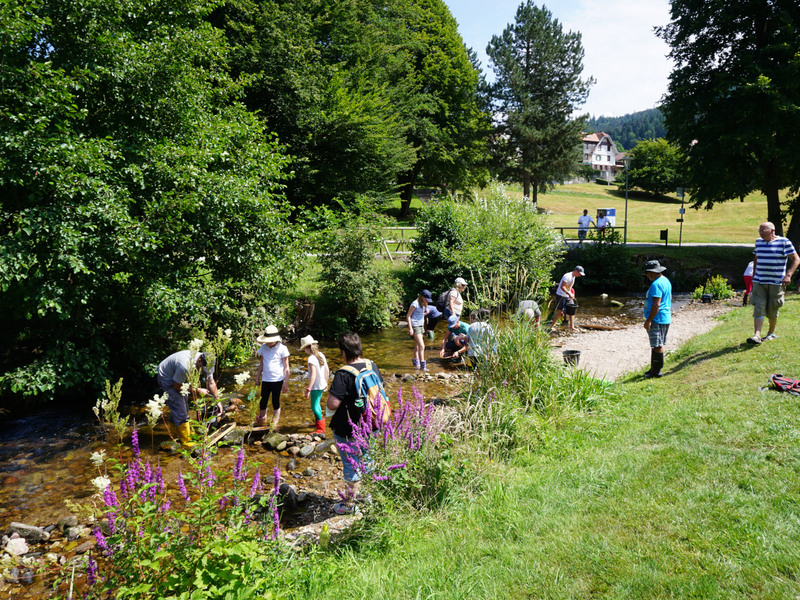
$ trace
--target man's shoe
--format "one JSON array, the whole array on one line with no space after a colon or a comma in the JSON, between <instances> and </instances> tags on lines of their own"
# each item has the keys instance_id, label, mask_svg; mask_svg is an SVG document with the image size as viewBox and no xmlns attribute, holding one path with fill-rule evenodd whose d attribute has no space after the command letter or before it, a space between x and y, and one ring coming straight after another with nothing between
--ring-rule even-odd
<instances>
[{"instance_id":1,"label":"man's shoe","mask_svg":"<svg viewBox=\"0 0 800 600\"><path fill-rule=\"evenodd\" d=\"M645 372L644 377L649 379L652 378L659 378L663 377L663 373L659 372L654 374L652 372L648 371L649 372Z\"/></svg>"},{"instance_id":2,"label":"man's shoe","mask_svg":"<svg viewBox=\"0 0 800 600\"><path fill-rule=\"evenodd\" d=\"M758 336L755 335L747 339L747 343L750 344L757 345L762 343L762 339Z\"/></svg>"}]
</instances>

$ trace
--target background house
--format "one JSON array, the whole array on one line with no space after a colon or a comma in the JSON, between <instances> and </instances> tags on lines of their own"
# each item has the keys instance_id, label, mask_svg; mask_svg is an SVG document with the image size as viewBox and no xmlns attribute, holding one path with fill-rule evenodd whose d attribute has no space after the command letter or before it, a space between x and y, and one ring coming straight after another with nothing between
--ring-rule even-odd
<instances>
[{"instance_id":1,"label":"background house","mask_svg":"<svg viewBox=\"0 0 800 600\"><path fill-rule=\"evenodd\" d=\"M583 144L583 163L601 172L597 175L607 181L611 181L615 178L615 173L624 168L624 165L621 160L626 153L619 151L610 136L602 132L585 135L582 140Z\"/></svg>"}]
</instances>

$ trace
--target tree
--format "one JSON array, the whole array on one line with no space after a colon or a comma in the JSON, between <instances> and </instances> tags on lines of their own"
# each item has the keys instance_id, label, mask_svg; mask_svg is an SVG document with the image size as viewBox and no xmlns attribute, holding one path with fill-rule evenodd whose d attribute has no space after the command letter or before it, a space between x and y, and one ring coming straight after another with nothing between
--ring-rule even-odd
<instances>
[{"instance_id":1,"label":"tree","mask_svg":"<svg viewBox=\"0 0 800 600\"><path fill-rule=\"evenodd\" d=\"M783 234L780 189L796 185L800 179L800 158L794 137L800 128L800 4L792 0L729 2L722 0L672 0L671 22L656 31L671 47L670 56L676 63L662 107L670 139L676 142L689 159L689 183L695 207L712 208L715 203L742 197L754 190L761 190L767 198L768 210L767 218L775 224L777 233ZM790 233L795 243L800 242L800 223L793 204L788 207L793 213Z\"/></svg>"},{"instance_id":2,"label":"tree","mask_svg":"<svg viewBox=\"0 0 800 600\"><path fill-rule=\"evenodd\" d=\"M630 187L637 187L657 195L666 195L670 193L674 193L677 187L683 187L687 177L686 170L687 166L685 157L679 148L662 138L652 140L641 140L627 155L632 158L628 175L628 183Z\"/></svg>"},{"instance_id":3,"label":"tree","mask_svg":"<svg viewBox=\"0 0 800 600\"><path fill-rule=\"evenodd\" d=\"M188 337L189 328L213 329L219 326L252 331L248 318L293 274L282 266L292 259L294 249L281 194L282 170L287 160L256 118L235 101L240 87L227 75L225 40L204 21L213 6L204 0L39 0L9 0L0 4L0 130L0 310L4 314L0 390L29 396L96 391L111 374L140 374Z\"/></svg>"},{"instance_id":4,"label":"tree","mask_svg":"<svg viewBox=\"0 0 800 600\"><path fill-rule=\"evenodd\" d=\"M567 178L580 158L581 131L588 115L573 118L573 114L585 101L594 79L581 80L583 52L580 33L564 33L560 24L545 7L539 8L528 0L517 9L514 24L510 24L500 36L494 36L486 49L496 78L492 88L497 120L492 142L498 176L503 180L522 181L525 198L533 194L533 203L537 201L537 194L551 188L553 180Z\"/></svg>"}]
</instances>

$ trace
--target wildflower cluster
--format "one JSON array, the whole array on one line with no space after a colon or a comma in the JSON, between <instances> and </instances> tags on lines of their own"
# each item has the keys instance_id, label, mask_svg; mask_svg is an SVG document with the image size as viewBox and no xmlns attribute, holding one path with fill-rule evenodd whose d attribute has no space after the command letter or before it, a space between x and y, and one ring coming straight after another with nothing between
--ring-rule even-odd
<instances>
[{"instance_id":1,"label":"wildflower cluster","mask_svg":"<svg viewBox=\"0 0 800 600\"><path fill-rule=\"evenodd\" d=\"M357 424L353 424L352 444L342 445L355 469L366 476L362 478L362 484L378 493L388 493L397 498L402 498L419 508L427 503L425 489L432 483L431 478L441 459L441 455L436 449L441 433L441 424L433 418L435 409L433 405L425 402L423 395L414 387L412 391L412 399L407 401L403 398L402 389L398 389L397 408L389 419L383 424L382 414L373 419L368 415Z\"/></svg>"},{"instance_id":2,"label":"wildflower cluster","mask_svg":"<svg viewBox=\"0 0 800 600\"><path fill-rule=\"evenodd\" d=\"M279 557L277 537L279 528L277 489L260 501L260 469L249 482L244 448L238 451L231 478L214 472L211 455L203 455L189 463L189 469L180 471L171 490L165 481L160 462L153 464L139 453L137 431L132 438L133 458L127 466L113 461L119 476L116 486L106 477L98 477L93 482L100 492L103 508L93 532L96 543L94 556L88 556L86 564L86 598L133 597L147 589L147 597L171 597L176 594L194 598L243 597L265 597L279 583L271 573ZM262 519L258 514L268 502L273 512ZM280 471L276 469L276 481L280 481Z\"/></svg>"}]
</instances>

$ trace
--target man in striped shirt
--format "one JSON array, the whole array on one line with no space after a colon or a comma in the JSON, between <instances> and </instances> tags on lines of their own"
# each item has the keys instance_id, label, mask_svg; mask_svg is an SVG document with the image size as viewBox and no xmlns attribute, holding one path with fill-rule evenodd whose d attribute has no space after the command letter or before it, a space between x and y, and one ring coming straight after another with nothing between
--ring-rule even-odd
<instances>
[{"instance_id":1,"label":"man in striped shirt","mask_svg":"<svg viewBox=\"0 0 800 600\"><path fill-rule=\"evenodd\" d=\"M794 272L800 263L800 257L790 241L786 238L775 235L775 227L771 222L760 224L759 231L760 238L755 241L752 303L754 308L754 335L746 341L752 344L760 344L764 341L776 339L775 331L779 309L784 303L784 287L789 283ZM769 333L762 340L761 332L765 315L769 322ZM790 263L787 271L787 258Z\"/></svg>"}]
</instances>

